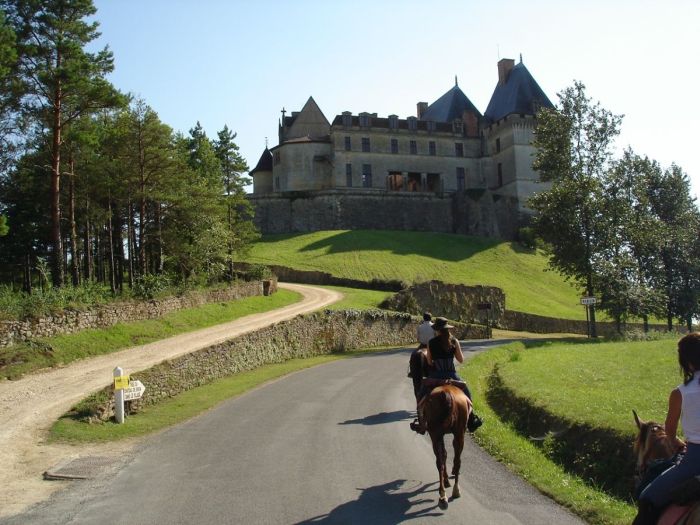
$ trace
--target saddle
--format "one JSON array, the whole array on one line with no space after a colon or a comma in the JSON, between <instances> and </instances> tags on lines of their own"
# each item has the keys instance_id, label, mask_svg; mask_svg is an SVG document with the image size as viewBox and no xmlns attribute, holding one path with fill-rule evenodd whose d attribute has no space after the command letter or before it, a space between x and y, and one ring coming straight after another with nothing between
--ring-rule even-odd
<instances>
[{"instance_id":1,"label":"saddle","mask_svg":"<svg viewBox=\"0 0 700 525\"><path fill-rule=\"evenodd\" d=\"M423 387L431 390L437 387L447 385L453 385L463 390L466 386L466 382L452 379L423 378L422 383Z\"/></svg>"}]
</instances>

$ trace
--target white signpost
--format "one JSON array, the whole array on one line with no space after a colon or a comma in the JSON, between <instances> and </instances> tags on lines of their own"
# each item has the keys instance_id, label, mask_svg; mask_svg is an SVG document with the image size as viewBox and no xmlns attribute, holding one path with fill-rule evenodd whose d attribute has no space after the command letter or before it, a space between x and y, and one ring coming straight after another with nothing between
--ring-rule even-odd
<instances>
[{"instance_id":1,"label":"white signpost","mask_svg":"<svg viewBox=\"0 0 700 525\"><path fill-rule=\"evenodd\" d=\"M581 300L581 304L586 306L590 305L594 305L598 302L596 297L581 297L580 302Z\"/></svg>"},{"instance_id":2,"label":"white signpost","mask_svg":"<svg viewBox=\"0 0 700 525\"><path fill-rule=\"evenodd\" d=\"M597 302L597 298L593 296L588 296L584 297L581 297L580 302L586 309L586 316L588 337L594 336L593 328L591 320L589 316L589 307L594 306Z\"/></svg>"},{"instance_id":3,"label":"white signpost","mask_svg":"<svg viewBox=\"0 0 700 525\"><path fill-rule=\"evenodd\" d=\"M143 394L145 390L145 386L138 380L130 380L128 375L124 375L122 367L116 367L113 372L114 379L115 401L115 418L118 423L123 423L125 418L124 407L124 402L139 399Z\"/></svg>"}]
</instances>

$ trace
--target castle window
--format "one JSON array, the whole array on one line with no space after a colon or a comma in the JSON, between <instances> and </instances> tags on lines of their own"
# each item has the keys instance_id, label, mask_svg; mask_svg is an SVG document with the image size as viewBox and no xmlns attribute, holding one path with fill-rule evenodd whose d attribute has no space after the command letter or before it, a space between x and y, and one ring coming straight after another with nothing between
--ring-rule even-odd
<instances>
[{"instance_id":1,"label":"castle window","mask_svg":"<svg viewBox=\"0 0 700 525\"><path fill-rule=\"evenodd\" d=\"M398 116L394 115L390 115L389 118L389 128L393 130L399 129L398 128Z\"/></svg>"},{"instance_id":2,"label":"castle window","mask_svg":"<svg viewBox=\"0 0 700 525\"><path fill-rule=\"evenodd\" d=\"M360 127L367 128L371 127L371 118L369 114L365 113L361 113L359 116L359 123Z\"/></svg>"},{"instance_id":3,"label":"castle window","mask_svg":"<svg viewBox=\"0 0 700 525\"><path fill-rule=\"evenodd\" d=\"M372 188L372 172L370 164L363 164L362 171L362 186L366 188Z\"/></svg>"},{"instance_id":4,"label":"castle window","mask_svg":"<svg viewBox=\"0 0 700 525\"><path fill-rule=\"evenodd\" d=\"M417 130L417 118L415 117L408 117L407 121L409 130L413 131Z\"/></svg>"},{"instance_id":5,"label":"castle window","mask_svg":"<svg viewBox=\"0 0 700 525\"><path fill-rule=\"evenodd\" d=\"M390 172L388 176L388 186L389 190L395 191L399 191L403 190L403 176L401 172Z\"/></svg>"},{"instance_id":6,"label":"castle window","mask_svg":"<svg viewBox=\"0 0 700 525\"><path fill-rule=\"evenodd\" d=\"M394 138L392 138L391 141L391 153L393 154L397 154L399 149L398 146L398 140Z\"/></svg>"},{"instance_id":7,"label":"castle window","mask_svg":"<svg viewBox=\"0 0 700 525\"><path fill-rule=\"evenodd\" d=\"M497 168L498 183L498 187L504 186L503 185L503 181L502 164L500 163L498 163Z\"/></svg>"},{"instance_id":8,"label":"castle window","mask_svg":"<svg viewBox=\"0 0 700 525\"><path fill-rule=\"evenodd\" d=\"M351 151L351 137L349 136L345 136L344 139L344 145L345 151Z\"/></svg>"},{"instance_id":9,"label":"castle window","mask_svg":"<svg viewBox=\"0 0 700 525\"><path fill-rule=\"evenodd\" d=\"M346 186L351 187L352 187L352 164L348 163L346 165Z\"/></svg>"},{"instance_id":10,"label":"castle window","mask_svg":"<svg viewBox=\"0 0 700 525\"><path fill-rule=\"evenodd\" d=\"M434 156L436 155L436 145L435 141L430 141L429 144L429 155Z\"/></svg>"},{"instance_id":11,"label":"castle window","mask_svg":"<svg viewBox=\"0 0 700 525\"><path fill-rule=\"evenodd\" d=\"M370 152L370 138L368 137L363 137L362 140L362 151L365 152Z\"/></svg>"},{"instance_id":12,"label":"castle window","mask_svg":"<svg viewBox=\"0 0 700 525\"><path fill-rule=\"evenodd\" d=\"M274 161L274 165L278 165L281 161L281 156L279 151L275 151L273 159Z\"/></svg>"},{"instance_id":13,"label":"castle window","mask_svg":"<svg viewBox=\"0 0 700 525\"><path fill-rule=\"evenodd\" d=\"M463 157L464 155L464 147L463 143L455 143L455 156L458 157Z\"/></svg>"},{"instance_id":14,"label":"castle window","mask_svg":"<svg viewBox=\"0 0 700 525\"><path fill-rule=\"evenodd\" d=\"M352 116L351 112L342 112L342 122L344 127L349 129L352 125Z\"/></svg>"},{"instance_id":15,"label":"castle window","mask_svg":"<svg viewBox=\"0 0 700 525\"><path fill-rule=\"evenodd\" d=\"M412 140L409 142L409 146L410 154L417 154L417 144L415 140Z\"/></svg>"},{"instance_id":16,"label":"castle window","mask_svg":"<svg viewBox=\"0 0 700 525\"><path fill-rule=\"evenodd\" d=\"M455 119L453 122L453 132L457 134L462 134L463 132L463 123L461 119Z\"/></svg>"},{"instance_id":17,"label":"castle window","mask_svg":"<svg viewBox=\"0 0 700 525\"><path fill-rule=\"evenodd\" d=\"M500 138L497 138L496 141L496 151L498 154L501 150L501 143Z\"/></svg>"},{"instance_id":18,"label":"castle window","mask_svg":"<svg viewBox=\"0 0 700 525\"><path fill-rule=\"evenodd\" d=\"M465 168L463 167L456 167L457 188L460 192L461 191L465 190L466 186L465 179Z\"/></svg>"},{"instance_id":19,"label":"castle window","mask_svg":"<svg viewBox=\"0 0 700 525\"><path fill-rule=\"evenodd\" d=\"M433 121L426 121L427 129L430 132L435 131L436 127L436 123Z\"/></svg>"}]
</instances>

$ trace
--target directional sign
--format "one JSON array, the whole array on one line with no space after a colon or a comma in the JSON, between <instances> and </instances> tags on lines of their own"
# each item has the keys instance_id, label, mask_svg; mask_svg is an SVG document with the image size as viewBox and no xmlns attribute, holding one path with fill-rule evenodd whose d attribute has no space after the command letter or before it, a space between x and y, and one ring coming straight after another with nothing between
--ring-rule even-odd
<instances>
[{"instance_id":1,"label":"directional sign","mask_svg":"<svg viewBox=\"0 0 700 525\"><path fill-rule=\"evenodd\" d=\"M597 301L596 297L582 297L580 301L582 305L593 305L597 303Z\"/></svg>"},{"instance_id":2,"label":"directional sign","mask_svg":"<svg viewBox=\"0 0 700 525\"><path fill-rule=\"evenodd\" d=\"M141 398L145 390L145 386L141 382L137 380L129 381L129 387L124 389L124 401L128 401L137 399Z\"/></svg>"}]
</instances>

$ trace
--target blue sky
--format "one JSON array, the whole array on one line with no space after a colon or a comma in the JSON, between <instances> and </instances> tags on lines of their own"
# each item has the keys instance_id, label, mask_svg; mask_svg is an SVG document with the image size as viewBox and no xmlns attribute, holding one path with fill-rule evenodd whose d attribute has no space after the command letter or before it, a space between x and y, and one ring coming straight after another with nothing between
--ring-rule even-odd
<instances>
[{"instance_id":1,"label":"blue sky","mask_svg":"<svg viewBox=\"0 0 700 525\"><path fill-rule=\"evenodd\" d=\"M700 2L688 0L644 1L522 1L304 0L287 1L277 0L94 0L102 34L97 46L109 45L114 54L116 68L110 79L117 88L140 97L158 113L162 121L185 134L198 120L212 139L225 124L238 134L236 141L252 170L269 139L270 148L277 144L277 125L281 109L297 112L312 95L329 120L343 111L396 114L403 118L415 114L417 101L432 102L453 86L456 74L461 89L483 113L496 84L498 58L523 58L523 62L554 103L558 92L580 79L587 87L588 94L612 112L625 115L617 145L619 149L629 146L667 166L674 161L691 176L693 194L700 195L700 161L696 133L700 118L700 75L697 64L700 53Z\"/></svg>"}]
</instances>

